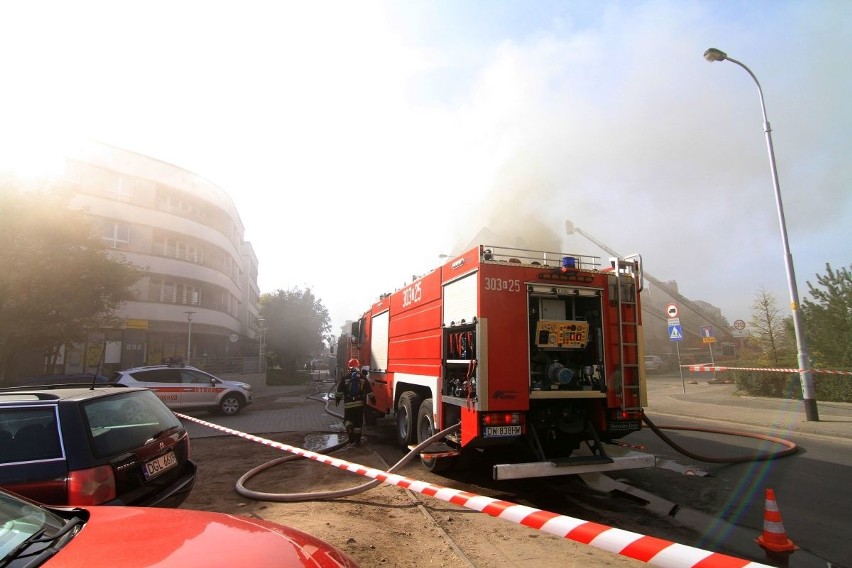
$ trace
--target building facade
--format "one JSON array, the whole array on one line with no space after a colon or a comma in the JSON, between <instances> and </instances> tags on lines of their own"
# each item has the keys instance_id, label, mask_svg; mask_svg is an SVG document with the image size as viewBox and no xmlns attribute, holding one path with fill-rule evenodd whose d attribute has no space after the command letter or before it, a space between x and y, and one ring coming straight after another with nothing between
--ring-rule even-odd
<instances>
[{"instance_id":1,"label":"building facade","mask_svg":"<svg viewBox=\"0 0 852 568\"><path fill-rule=\"evenodd\" d=\"M91 144L66 159L65 180L76 190L72 206L88 216L99 231L104 243L144 271L144 276L135 285L136 299L123 305L119 327L91 334L86 344L67 349L54 372L65 373L94 372L99 369L105 374L118 369L179 359L205 368L226 360L249 360L260 364L262 321L258 317L258 262L251 244L244 240L244 227L233 201L222 189L194 173L156 159L108 145Z\"/></svg>"}]
</instances>

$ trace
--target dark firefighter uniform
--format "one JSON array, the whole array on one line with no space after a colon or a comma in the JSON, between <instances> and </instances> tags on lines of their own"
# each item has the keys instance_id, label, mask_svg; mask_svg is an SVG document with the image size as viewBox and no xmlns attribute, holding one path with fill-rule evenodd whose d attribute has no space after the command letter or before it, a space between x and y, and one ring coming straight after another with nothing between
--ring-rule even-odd
<instances>
[{"instance_id":1,"label":"dark firefighter uniform","mask_svg":"<svg viewBox=\"0 0 852 568\"><path fill-rule=\"evenodd\" d=\"M361 439L365 408L367 398L372 392L372 388L367 378L367 371L358 370L359 363L352 359L349 363L349 370L338 383L335 400L337 405L342 400L344 404L344 426L346 430L349 443L359 445Z\"/></svg>"}]
</instances>

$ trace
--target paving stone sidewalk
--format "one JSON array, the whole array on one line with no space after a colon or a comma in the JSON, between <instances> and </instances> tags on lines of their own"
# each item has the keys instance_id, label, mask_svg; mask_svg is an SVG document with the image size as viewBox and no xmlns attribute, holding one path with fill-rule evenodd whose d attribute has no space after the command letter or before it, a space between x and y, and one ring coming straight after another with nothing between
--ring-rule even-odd
<instances>
[{"instance_id":1,"label":"paving stone sidewalk","mask_svg":"<svg viewBox=\"0 0 852 568\"><path fill-rule=\"evenodd\" d=\"M653 420L657 415L679 416L725 423L764 427L777 433L792 433L833 437L852 441L852 404L846 403L817 401L818 421L807 421L804 404L799 400L740 396L734 384L719 384L705 379L692 382L687 379L682 383L679 379L650 377L648 383L648 402L645 413Z\"/></svg>"}]
</instances>

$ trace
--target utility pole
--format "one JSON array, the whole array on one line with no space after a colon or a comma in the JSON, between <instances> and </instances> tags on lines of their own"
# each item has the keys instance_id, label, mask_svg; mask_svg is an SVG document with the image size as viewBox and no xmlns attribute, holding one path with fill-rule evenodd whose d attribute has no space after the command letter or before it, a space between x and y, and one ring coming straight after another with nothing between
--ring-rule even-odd
<instances>
[{"instance_id":1,"label":"utility pole","mask_svg":"<svg viewBox=\"0 0 852 568\"><path fill-rule=\"evenodd\" d=\"M192 316L197 312L193 311L187 311L183 312L187 315L188 325L187 349L185 364L189 365L191 361L191 348L192 326Z\"/></svg>"}]
</instances>

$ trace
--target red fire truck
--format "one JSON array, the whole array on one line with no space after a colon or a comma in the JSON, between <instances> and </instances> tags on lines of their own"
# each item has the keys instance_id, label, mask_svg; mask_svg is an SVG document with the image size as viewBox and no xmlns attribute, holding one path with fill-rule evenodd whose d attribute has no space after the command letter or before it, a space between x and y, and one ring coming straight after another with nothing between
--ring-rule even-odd
<instances>
[{"instance_id":1,"label":"red fire truck","mask_svg":"<svg viewBox=\"0 0 852 568\"><path fill-rule=\"evenodd\" d=\"M510 446L518 451L500 453L515 457L493 467L494 479L525 478L653 466L654 456L622 449L609 443L641 428L646 395L640 298L643 285L641 256L612 259L603 267L599 257L478 245L397 291L383 296L352 325L351 335L342 336L338 348L339 373L350 358L355 358L368 372L374 395L368 404L368 424L381 416L395 416L398 443L410 448L454 424L461 427L419 453L424 466L433 471L450 469L464 452Z\"/></svg>"}]
</instances>

